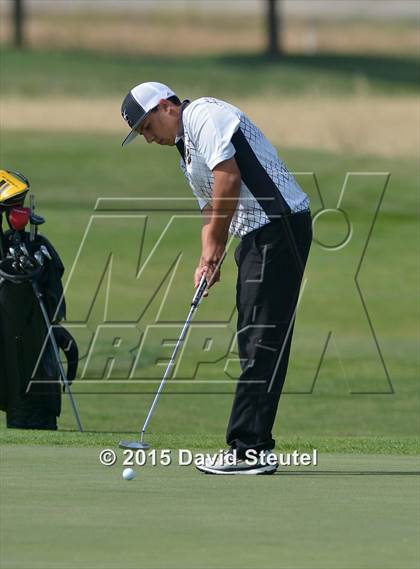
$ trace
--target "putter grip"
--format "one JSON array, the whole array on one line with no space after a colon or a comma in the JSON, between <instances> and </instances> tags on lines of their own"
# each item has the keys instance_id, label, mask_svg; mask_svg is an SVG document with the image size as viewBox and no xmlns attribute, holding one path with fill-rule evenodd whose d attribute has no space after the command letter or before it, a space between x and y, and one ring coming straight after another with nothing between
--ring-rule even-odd
<instances>
[{"instance_id":1,"label":"putter grip","mask_svg":"<svg viewBox=\"0 0 420 569\"><path fill-rule=\"evenodd\" d=\"M207 281L205 275L203 275L197 288L191 303L191 306L197 306L199 303L205 290L207 287Z\"/></svg>"}]
</instances>

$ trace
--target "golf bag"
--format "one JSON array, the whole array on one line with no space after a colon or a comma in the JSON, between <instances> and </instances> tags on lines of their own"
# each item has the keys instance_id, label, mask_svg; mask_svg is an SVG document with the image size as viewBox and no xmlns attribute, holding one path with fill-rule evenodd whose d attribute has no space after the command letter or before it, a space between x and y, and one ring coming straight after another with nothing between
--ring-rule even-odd
<instances>
[{"instance_id":1,"label":"golf bag","mask_svg":"<svg viewBox=\"0 0 420 569\"><path fill-rule=\"evenodd\" d=\"M52 330L58 347L63 351L67 360L67 379L70 384L77 373L78 351L76 343L68 331L58 323L65 318L66 310L61 279L65 268L58 254L48 240L40 235L30 236L29 232L12 230L0 235L0 248L4 253L0 258L0 409L6 412L7 426L14 428L47 429L57 430L57 418L61 410L61 388L60 363L53 346L42 310L41 302L45 307L49 320L54 326ZM5 253L23 244L30 259L43 247L46 262L24 272L18 269L12 257Z\"/></svg>"}]
</instances>

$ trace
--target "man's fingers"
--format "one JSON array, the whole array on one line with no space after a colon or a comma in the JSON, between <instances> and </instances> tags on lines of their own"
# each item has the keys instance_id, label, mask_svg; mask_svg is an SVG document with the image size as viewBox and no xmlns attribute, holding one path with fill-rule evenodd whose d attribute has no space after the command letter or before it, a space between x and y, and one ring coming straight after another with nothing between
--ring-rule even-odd
<instances>
[{"instance_id":1,"label":"man's fingers","mask_svg":"<svg viewBox=\"0 0 420 569\"><path fill-rule=\"evenodd\" d=\"M210 288L217 282L219 282L221 277L220 269L216 271L218 272L213 273L209 279L208 278L209 288Z\"/></svg>"},{"instance_id":2,"label":"man's fingers","mask_svg":"<svg viewBox=\"0 0 420 569\"><path fill-rule=\"evenodd\" d=\"M196 288L199 286L202 276L208 272L208 267L204 266L197 268L194 274L194 287Z\"/></svg>"},{"instance_id":3,"label":"man's fingers","mask_svg":"<svg viewBox=\"0 0 420 569\"><path fill-rule=\"evenodd\" d=\"M200 266L195 270L194 277L194 286L196 289L199 285L202 277L205 275L208 283L208 288L210 288L217 282L221 281L221 275L220 268L217 268L220 263L208 263ZM203 296L208 296L208 290L207 288Z\"/></svg>"}]
</instances>

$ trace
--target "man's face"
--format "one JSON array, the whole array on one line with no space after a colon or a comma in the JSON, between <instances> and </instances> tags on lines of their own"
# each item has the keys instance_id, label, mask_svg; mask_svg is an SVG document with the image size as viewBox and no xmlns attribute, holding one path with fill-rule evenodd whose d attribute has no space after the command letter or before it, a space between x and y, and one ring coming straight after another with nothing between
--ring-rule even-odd
<instances>
[{"instance_id":1,"label":"man's face","mask_svg":"<svg viewBox=\"0 0 420 569\"><path fill-rule=\"evenodd\" d=\"M161 100L157 109L157 110L151 113L136 130L139 134L143 135L147 142L150 143L154 142L161 145L174 146L178 127L179 116L178 107L169 101Z\"/></svg>"}]
</instances>

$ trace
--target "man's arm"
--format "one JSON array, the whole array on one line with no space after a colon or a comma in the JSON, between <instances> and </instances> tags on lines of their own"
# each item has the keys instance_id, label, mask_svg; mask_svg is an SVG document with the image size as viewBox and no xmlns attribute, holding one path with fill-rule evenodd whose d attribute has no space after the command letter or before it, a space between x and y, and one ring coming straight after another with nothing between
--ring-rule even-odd
<instances>
[{"instance_id":1,"label":"man's arm","mask_svg":"<svg viewBox=\"0 0 420 569\"><path fill-rule=\"evenodd\" d=\"M207 239L207 235L211 220L212 216L212 207L210 204L206 204L202 210L202 222L203 222L201 234L201 249L203 250L205 244ZM194 285L197 289L203 273L203 263L202 254L200 254L199 262L194 274ZM213 279L213 284L219 280L220 280L220 269ZM205 291L204 296L206 296L209 294Z\"/></svg>"},{"instance_id":2,"label":"man's arm","mask_svg":"<svg viewBox=\"0 0 420 569\"><path fill-rule=\"evenodd\" d=\"M212 283L217 282L220 277L220 271L212 276L218 264L224 253L227 240L230 223L237 206L240 191L241 179L241 175L234 157L218 164L213 170L214 182L213 187L212 206L206 206L203 210L202 247L200 262L195 274L195 286L197 286L203 273L206 272Z\"/></svg>"}]
</instances>

